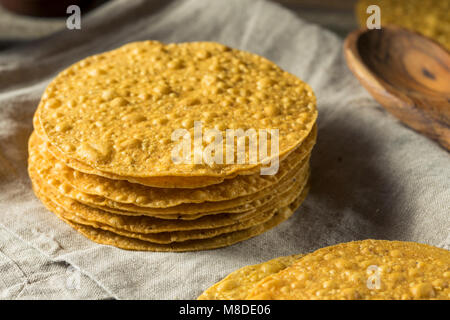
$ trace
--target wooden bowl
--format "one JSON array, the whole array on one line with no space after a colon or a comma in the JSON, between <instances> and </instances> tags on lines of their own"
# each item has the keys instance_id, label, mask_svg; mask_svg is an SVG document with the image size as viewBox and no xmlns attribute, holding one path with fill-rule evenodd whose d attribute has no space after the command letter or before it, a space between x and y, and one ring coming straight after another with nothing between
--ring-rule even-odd
<instances>
[{"instance_id":1,"label":"wooden bowl","mask_svg":"<svg viewBox=\"0 0 450 320\"><path fill-rule=\"evenodd\" d=\"M450 53L442 46L430 39L411 31L395 26L388 26L381 29L363 29L355 31L348 35L344 44L345 55L349 68L374 98L390 112L408 126L438 142L446 149L450 151Z\"/></svg>"}]
</instances>

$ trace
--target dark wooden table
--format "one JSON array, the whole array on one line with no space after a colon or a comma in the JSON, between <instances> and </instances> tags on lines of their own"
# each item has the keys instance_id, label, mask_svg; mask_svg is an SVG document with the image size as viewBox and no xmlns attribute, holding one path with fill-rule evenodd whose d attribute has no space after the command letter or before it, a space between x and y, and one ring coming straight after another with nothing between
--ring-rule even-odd
<instances>
[{"instance_id":1,"label":"dark wooden table","mask_svg":"<svg viewBox=\"0 0 450 320\"><path fill-rule=\"evenodd\" d=\"M293 11L301 18L320 25L333 31L342 37L357 27L353 9L356 0L272 0ZM16 15L0 7L0 50L11 47L17 44L36 39L45 36L65 27L65 17L57 18L41 18ZM95 1L103 2L106 0L96 0Z\"/></svg>"}]
</instances>

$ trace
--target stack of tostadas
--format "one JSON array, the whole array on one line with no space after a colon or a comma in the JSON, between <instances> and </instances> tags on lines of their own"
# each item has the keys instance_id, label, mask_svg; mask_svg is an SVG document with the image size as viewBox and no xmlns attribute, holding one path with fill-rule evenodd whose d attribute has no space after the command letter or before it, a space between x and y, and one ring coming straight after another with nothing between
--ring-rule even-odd
<instances>
[{"instance_id":1,"label":"stack of tostadas","mask_svg":"<svg viewBox=\"0 0 450 320\"><path fill-rule=\"evenodd\" d=\"M383 299L394 300L433 299L450 299L450 251L423 244L411 242L376 240L371 239L340 244L320 249L310 254L281 257L257 265L247 266L235 271L205 291L198 299L203 300L230 300L255 299L270 300L274 299L289 300L299 299L304 300L352 300L356 299L373 300Z\"/></svg>"},{"instance_id":2,"label":"stack of tostadas","mask_svg":"<svg viewBox=\"0 0 450 320\"><path fill-rule=\"evenodd\" d=\"M88 238L100 243L133 250L168 251L184 251L210 249L226 246L260 234L290 217L304 199L308 190L309 158L316 139L316 99L309 86L265 58L216 43L200 42L165 45L155 40L128 44L115 50L86 58L60 73L46 88L33 119L34 129L29 141L29 172L35 193L48 209ZM241 138L248 142L252 136L260 142L266 129L268 151L265 158L258 148L258 158L252 158L249 145L243 150L243 158L238 158L238 140L228 161L204 161L204 153L216 140L197 134L198 123L201 133L215 129L225 140L221 147L226 148L225 137L228 128L254 134ZM194 151L188 161L177 161L179 142L173 135L176 130L187 133ZM275 163L279 158L279 168L270 174L260 174ZM272 148L275 137L279 148ZM216 156L218 148L211 155Z\"/></svg>"}]
</instances>

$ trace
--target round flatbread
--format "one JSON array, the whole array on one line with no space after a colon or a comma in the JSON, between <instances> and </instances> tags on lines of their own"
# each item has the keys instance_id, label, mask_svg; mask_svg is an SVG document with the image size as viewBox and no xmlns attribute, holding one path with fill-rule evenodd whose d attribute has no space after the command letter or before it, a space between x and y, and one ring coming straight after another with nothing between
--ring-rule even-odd
<instances>
[{"instance_id":1,"label":"round flatbread","mask_svg":"<svg viewBox=\"0 0 450 320\"><path fill-rule=\"evenodd\" d=\"M268 205L257 209L247 214L231 213L218 214L207 216L202 216L197 219L187 220L169 220L146 216L127 216L114 214L94 207L90 207L52 191L46 183L37 175L32 166L29 166L29 174L32 180L33 186L39 198L47 202L53 202L55 206L60 208L65 211L64 217L69 220L79 223L94 226L104 226L105 230L110 230L109 227L127 232L142 234L157 233L165 233L172 232L171 237L175 238L173 232L178 231L203 230L203 234L207 234L204 229L214 229L223 228L219 231L226 231L223 227L237 224L248 226L252 224L262 223L262 219L261 214L289 204L297 198L301 193L307 182L298 184L288 191L283 193ZM237 225L232 228L239 228ZM81 222L86 220L86 224ZM163 239L168 239L166 235Z\"/></svg>"},{"instance_id":2,"label":"round flatbread","mask_svg":"<svg viewBox=\"0 0 450 320\"><path fill-rule=\"evenodd\" d=\"M298 254L294 255L286 256L276 258L260 264L252 265L243 267L231 273L222 280L206 290L198 297L198 300L242 300L246 298L250 290L261 280L268 276L278 272L288 267L301 258L304 254Z\"/></svg>"},{"instance_id":3,"label":"round flatbread","mask_svg":"<svg viewBox=\"0 0 450 320\"><path fill-rule=\"evenodd\" d=\"M450 299L450 251L423 244L411 242L376 240L365 240L340 244L320 249L299 259L296 263L280 272L269 276L263 279L250 290L247 299L390 299Z\"/></svg>"},{"instance_id":4,"label":"round flatbread","mask_svg":"<svg viewBox=\"0 0 450 320\"><path fill-rule=\"evenodd\" d=\"M116 233L76 223L64 218L59 211L46 203L44 203L49 210L53 212L64 221L86 237L100 244L110 245L129 250L151 251L164 252L178 252L203 250L219 248L231 245L256 236L276 226L289 218L303 201L307 194L309 189L305 188L300 196L290 205L286 207L278 209L272 218L268 221L264 223L247 229L224 234L215 237L204 239L189 240L181 242L175 242L168 244L159 244L120 235Z\"/></svg>"},{"instance_id":5,"label":"round flatbread","mask_svg":"<svg viewBox=\"0 0 450 320\"><path fill-rule=\"evenodd\" d=\"M316 120L317 114L315 97L309 86L294 76L284 71L268 60L259 56L211 42L197 42L166 45L156 41L146 41L129 44L112 51L86 58L60 73L47 87L36 112L36 116L46 140L66 157L100 171L123 177L133 177L140 178L178 176L189 177L215 177L221 179L261 166L264 161L274 157L283 157L301 144L311 131ZM187 162L174 165L171 154L180 142L169 139L176 130L186 130L193 138L195 122L201 122L203 130L215 129L225 135L225 129L253 129L258 137L260 130L278 129L279 151L253 163L249 163L250 155L248 149L245 154L245 163L234 163L212 164ZM200 145L202 152L207 146Z\"/></svg>"},{"instance_id":6,"label":"round flatbread","mask_svg":"<svg viewBox=\"0 0 450 320\"><path fill-rule=\"evenodd\" d=\"M301 162L287 174L272 188L262 190L253 194L233 199L215 202L188 203L166 208L157 208L143 207L131 204L117 202L98 196L88 194L78 191L67 184L63 183L57 174L53 174L52 166L45 162L33 148L33 144L30 143L30 159L29 164L30 168L35 169L40 178L44 181L57 192L64 196L80 202L89 206L97 208L114 213L126 215L149 215L180 214L185 215L192 214L196 214L236 212L247 212L265 203L275 200L279 193L287 191L297 183L305 182L309 173L309 157Z\"/></svg>"},{"instance_id":7,"label":"round flatbread","mask_svg":"<svg viewBox=\"0 0 450 320\"><path fill-rule=\"evenodd\" d=\"M274 175L262 175L258 173L250 175L241 175L218 184L206 187L193 189L155 188L120 180L114 180L90 174L83 173L72 169L56 159L47 151L44 143L34 134L30 137L29 147L30 155L35 156L36 166L43 170L47 171L47 180L56 179L71 186L77 191L90 195L97 196L117 202L132 204L137 206L159 208L172 207L184 203L199 203L207 201L224 201L252 194L272 186L282 179L309 155L316 139L316 129L311 134L300 147L291 154L280 164L279 171Z\"/></svg>"}]
</instances>

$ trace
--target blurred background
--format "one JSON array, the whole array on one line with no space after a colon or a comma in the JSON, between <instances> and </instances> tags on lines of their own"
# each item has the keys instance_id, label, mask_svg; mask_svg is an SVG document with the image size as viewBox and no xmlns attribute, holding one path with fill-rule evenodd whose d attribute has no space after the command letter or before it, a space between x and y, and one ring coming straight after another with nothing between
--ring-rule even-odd
<instances>
[{"instance_id":1,"label":"blurred background","mask_svg":"<svg viewBox=\"0 0 450 320\"><path fill-rule=\"evenodd\" d=\"M5 50L21 43L31 41L50 34L65 27L67 15L65 11L68 6L75 3L81 7L82 14L91 11L107 2L109 0L0 0L0 50ZM300 17L306 20L323 26L343 37L349 32L357 28L357 24L354 7L357 0L269 0L278 3L294 12Z\"/></svg>"}]
</instances>

